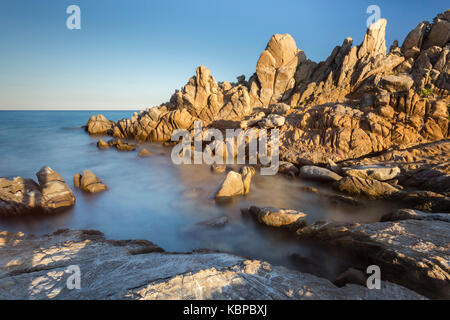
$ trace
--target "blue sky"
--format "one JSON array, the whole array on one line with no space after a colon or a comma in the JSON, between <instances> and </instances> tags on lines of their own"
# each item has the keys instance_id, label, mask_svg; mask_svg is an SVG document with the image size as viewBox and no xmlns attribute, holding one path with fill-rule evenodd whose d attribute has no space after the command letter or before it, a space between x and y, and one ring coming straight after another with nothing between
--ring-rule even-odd
<instances>
[{"instance_id":1,"label":"blue sky","mask_svg":"<svg viewBox=\"0 0 450 320\"><path fill-rule=\"evenodd\" d=\"M315 61L324 60L334 48L350 35L358 45L362 40L366 29L367 7L374 4L381 8L381 17L388 19L387 40L389 46L397 38L401 44L407 33L423 20L431 21L436 14L449 8L448 1L367 1L239 0L130 0L126 1L110 0L0 0L0 109L18 108L95 109L135 109L157 105L168 100L175 89L182 87L194 73L196 66L204 65L210 69L217 81L234 81L238 75L244 74L248 77L253 73L260 53L274 33L290 33L309 58ZM81 30L67 30L66 25L66 8L74 3L81 8Z\"/></svg>"}]
</instances>

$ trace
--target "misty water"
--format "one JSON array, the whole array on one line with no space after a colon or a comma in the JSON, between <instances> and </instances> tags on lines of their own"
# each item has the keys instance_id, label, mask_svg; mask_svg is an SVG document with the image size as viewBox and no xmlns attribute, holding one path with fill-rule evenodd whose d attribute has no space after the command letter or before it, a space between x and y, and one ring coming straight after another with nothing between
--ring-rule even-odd
<instances>
[{"instance_id":1,"label":"misty water","mask_svg":"<svg viewBox=\"0 0 450 320\"><path fill-rule=\"evenodd\" d=\"M12 177L19 176L36 179L35 174L42 166L49 166L58 171L74 191L76 199L74 207L58 214L20 217L11 219L0 218L0 230L17 231L38 235L50 233L62 228L101 230L109 239L148 239L168 251L189 251L200 248L224 251L256 259L263 259L271 263L314 273L331 279L351 265L357 263L346 258L340 253L317 244L297 240L294 235L288 232L261 226L241 214L240 209L253 205L295 209L306 213L308 223L324 220L348 222L372 222L379 221L380 216L392 210L395 204L375 202L359 207L333 203L328 198L305 190L304 186L313 186L328 194L333 192L330 185L313 183L283 176L256 176L252 182L250 195L236 199L225 205L216 203L212 197L226 174L212 173L208 165L173 165L170 156L171 148L158 144L149 144L145 147L154 153L148 158L139 158L136 152L119 152L114 149L100 150L96 147L97 137L91 137L81 128L91 115L100 113L93 111L0 111L0 177ZM93 195L84 193L73 186L73 175L89 168L109 187L108 191ZM229 221L223 228L213 228L197 224L221 216L227 216ZM101 111L108 119L115 120L131 116L133 111Z\"/></svg>"}]
</instances>

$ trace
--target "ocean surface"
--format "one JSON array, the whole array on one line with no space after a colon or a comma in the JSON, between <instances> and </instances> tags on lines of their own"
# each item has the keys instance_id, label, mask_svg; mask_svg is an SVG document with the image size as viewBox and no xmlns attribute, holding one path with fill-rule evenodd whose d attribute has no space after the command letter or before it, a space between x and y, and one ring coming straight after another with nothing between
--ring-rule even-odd
<instances>
[{"instance_id":1,"label":"ocean surface","mask_svg":"<svg viewBox=\"0 0 450 320\"><path fill-rule=\"evenodd\" d=\"M342 254L314 243L300 242L287 232L261 226L241 214L240 209L252 205L295 209L308 214L308 223L323 220L354 222L374 222L396 205L374 202L362 208L335 204L316 194L302 190L306 186L314 186L327 193L333 193L329 185L312 183L282 176L256 176L252 182L250 194L224 205L217 204L212 197L224 178L224 174L213 174L208 166L198 165L173 165L170 156L171 148L156 143L144 146L153 152L152 156L145 158L138 157L137 152L119 152L114 149L100 150L96 147L97 137L91 137L82 129L91 115L102 113L111 121L132 116L132 111L0 111L0 177L19 176L36 179L35 174L42 166L49 166L58 171L74 191L76 199L76 205L67 211L53 215L33 217L29 216L5 220L0 218L0 230L17 231L39 235L50 233L62 228L101 230L109 239L148 239L168 251L189 251L199 248L225 251L256 259L263 259L275 265L282 265L327 277L331 279L348 266L355 263L345 258ZM108 191L93 195L84 193L73 187L73 175L89 168L109 187ZM223 229L203 226L197 223L226 215L230 221Z\"/></svg>"}]
</instances>

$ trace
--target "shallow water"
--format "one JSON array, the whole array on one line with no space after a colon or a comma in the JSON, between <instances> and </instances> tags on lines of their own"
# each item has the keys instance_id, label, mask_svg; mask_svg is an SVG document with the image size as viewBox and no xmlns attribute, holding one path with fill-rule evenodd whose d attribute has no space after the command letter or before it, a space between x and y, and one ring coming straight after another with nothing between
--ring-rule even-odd
<instances>
[{"instance_id":1,"label":"shallow water","mask_svg":"<svg viewBox=\"0 0 450 320\"><path fill-rule=\"evenodd\" d=\"M108 238L121 239L147 239L170 251L188 251L198 248L205 248L230 252L253 258L264 259L274 264L297 268L332 278L352 262L337 253L315 244L300 242L286 232L266 228L241 215L240 209L251 205L280 207L299 210L308 214L308 223L323 220L354 222L370 222L379 221L380 216L391 210L394 205L374 202L364 208L332 203L325 197L302 190L306 186L314 186L327 193L332 193L330 186L317 184L281 176L256 176L252 182L250 194L223 205L216 204L212 196L224 178L224 174L213 174L208 166L194 165L174 166L170 158L170 148L157 144L149 144L145 146L155 154L146 158L139 158L136 152L119 152L114 149L100 150L95 146L98 138L90 137L81 127L95 111L66 112L52 111L0 111L0 176L5 177L21 176L36 179L35 174L41 167L47 165L58 171L75 192L76 204L73 208L55 215L0 220L0 230L17 231L39 235L53 232L61 228L101 230ZM94 195L85 194L73 187L73 175L89 169L96 173L109 188L107 192ZM197 223L224 215L229 218L229 223L223 228L200 227ZM131 116L132 111L101 112L112 121Z\"/></svg>"}]
</instances>

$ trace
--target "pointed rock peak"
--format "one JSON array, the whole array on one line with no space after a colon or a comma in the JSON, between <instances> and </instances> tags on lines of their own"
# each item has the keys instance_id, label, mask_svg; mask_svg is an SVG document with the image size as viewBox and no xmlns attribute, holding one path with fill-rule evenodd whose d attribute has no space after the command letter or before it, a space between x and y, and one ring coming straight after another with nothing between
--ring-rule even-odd
<instances>
[{"instance_id":1,"label":"pointed rock peak","mask_svg":"<svg viewBox=\"0 0 450 320\"><path fill-rule=\"evenodd\" d=\"M362 44L361 45L358 52L358 58L360 59L365 56L370 56L374 57L380 54L386 55L386 52L385 31L387 24L387 19L379 19L378 21L370 25L366 32L366 34Z\"/></svg>"},{"instance_id":2,"label":"pointed rock peak","mask_svg":"<svg viewBox=\"0 0 450 320\"><path fill-rule=\"evenodd\" d=\"M266 51L270 52L276 63L279 66L286 64L292 60L298 53L298 49L295 41L293 37L289 34L276 34L272 36L272 37L266 47Z\"/></svg>"}]
</instances>

